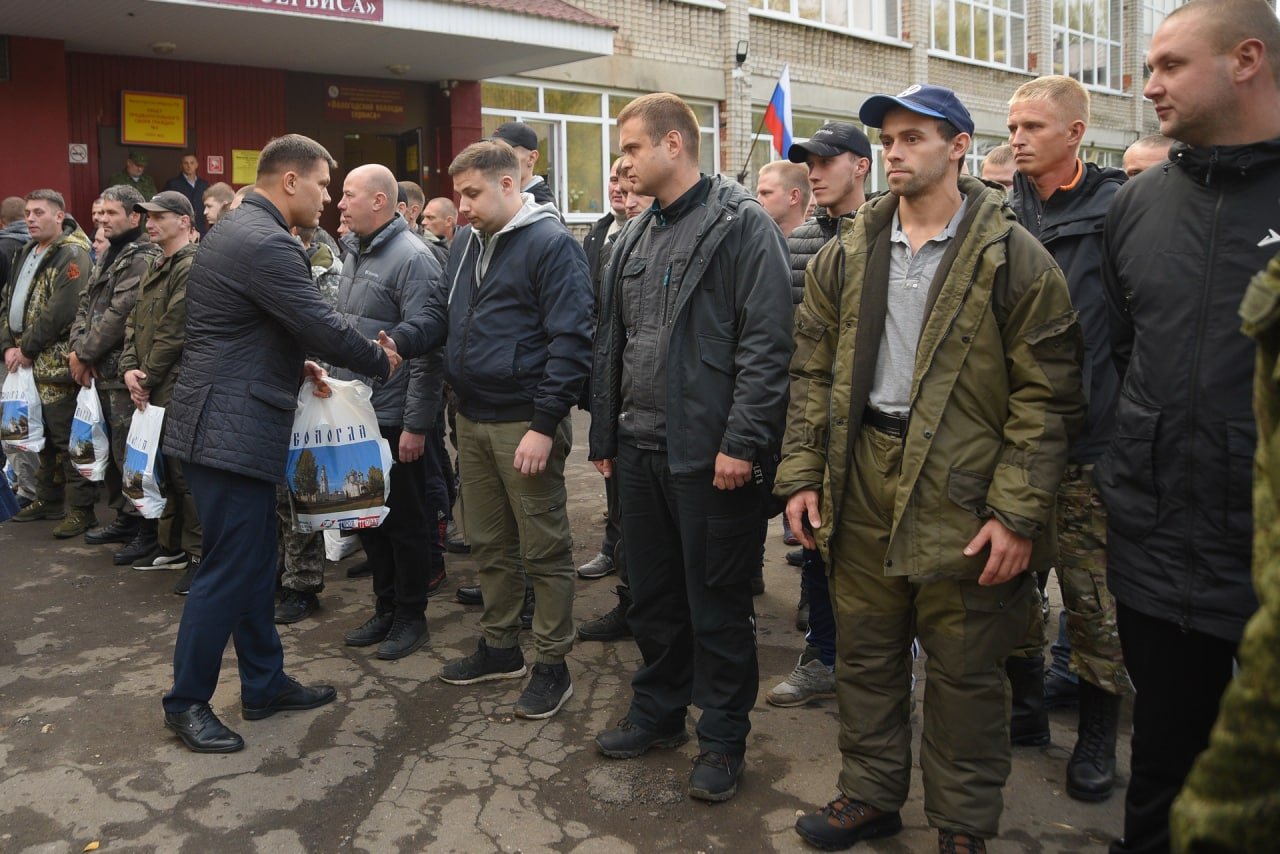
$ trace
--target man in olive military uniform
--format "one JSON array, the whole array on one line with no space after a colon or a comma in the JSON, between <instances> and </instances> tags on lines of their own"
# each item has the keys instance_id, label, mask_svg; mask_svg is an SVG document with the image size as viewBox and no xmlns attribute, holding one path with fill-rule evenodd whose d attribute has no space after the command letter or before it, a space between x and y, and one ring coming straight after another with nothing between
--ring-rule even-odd
<instances>
[{"instance_id":1,"label":"man in olive military uniform","mask_svg":"<svg viewBox=\"0 0 1280 854\"><path fill-rule=\"evenodd\" d=\"M159 252L138 287L137 300L127 320L119 370L133 405L140 411L151 405L167 407L177 380L181 355L185 344L186 290L187 279L198 245L189 238L194 209L184 193L168 191L157 194L151 202L135 203L134 211L147 216L146 233ZM186 588L200 565L202 553L202 533L194 502L182 472L180 460L167 456L164 467L166 505L158 526L159 551L135 560L133 569L146 570L185 569L184 578L176 588Z\"/></svg>"},{"instance_id":2,"label":"man in olive military uniform","mask_svg":"<svg viewBox=\"0 0 1280 854\"><path fill-rule=\"evenodd\" d=\"M952 91L933 85L914 85L897 96L873 96L859 110L863 124L880 129L890 192L864 206L808 266L803 300L796 310L788 425L774 493L785 498L792 528L806 548L818 548L829 566L837 627L836 671L842 765L836 799L796 821L797 833L819 848L836 849L898 833L911 778L911 640L916 633L928 657L921 754L926 819L938 832L939 852L986 852L985 840L998 834L1003 786L1011 768L1004 661L1027 628L1036 583L1027 569L1051 554L1055 494L1067 460L1067 444L1085 420L1080 366L1083 344L1063 273L1040 243L1015 221L1002 192L958 172L973 138L974 121Z\"/></svg>"},{"instance_id":3,"label":"man in olive military uniform","mask_svg":"<svg viewBox=\"0 0 1280 854\"><path fill-rule=\"evenodd\" d=\"M90 532L85 539L89 544L128 543L112 557L116 565L127 565L156 551L156 520L142 519L131 501L121 490L128 432L134 407L119 370L127 319L137 299L138 286L160 252L147 238L141 222L144 215L133 209L145 200L132 185L117 185L102 192L101 224L110 246L99 260L81 295L77 314L70 333L71 350L67 357L73 380L83 388L95 385L110 436L111 460L105 476L109 505L118 512L115 521L100 530ZM93 507L97 497L97 486L77 473L73 481L68 483L69 503L66 520L54 529L54 537L72 537L98 524Z\"/></svg>"},{"instance_id":4,"label":"man in olive military uniform","mask_svg":"<svg viewBox=\"0 0 1280 854\"><path fill-rule=\"evenodd\" d=\"M150 160L144 151L137 149L129 149L124 168L107 179L104 186L109 187L121 185L130 186L143 196L143 200L149 200L157 194L158 190L151 176L144 173Z\"/></svg>"},{"instance_id":5,"label":"man in olive military uniform","mask_svg":"<svg viewBox=\"0 0 1280 854\"><path fill-rule=\"evenodd\" d=\"M1280 836L1280 697L1274 688L1280 683L1280 515L1276 506L1280 488L1280 259L1279 255L1251 283L1240 308L1244 332L1258 344L1254 381L1254 404L1258 433L1253 489L1254 525L1252 577L1260 606L1246 626L1239 652L1240 669L1225 693L1208 749L1199 755L1183 789L1173 805L1170 818L1174 850L1190 852L1229 851L1261 851L1274 849Z\"/></svg>"}]
</instances>

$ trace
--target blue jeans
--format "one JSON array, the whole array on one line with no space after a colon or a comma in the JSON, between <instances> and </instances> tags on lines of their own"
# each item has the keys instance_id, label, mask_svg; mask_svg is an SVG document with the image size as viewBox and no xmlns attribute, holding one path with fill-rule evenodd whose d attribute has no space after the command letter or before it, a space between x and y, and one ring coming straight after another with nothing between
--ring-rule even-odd
<instances>
[{"instance_id":1,"label":"blue jeans","mask_svg":"<svg viewBox=\"0 0 1280 854\"><path fill-rule=\"evenodd\" d=\"M805 643L817 649L821 662L829 667L833 667L835 663L836 627L831 602L825 565L818 551L805 549L801 577L802 593L807 594L809 605L808 629Z\"/></svg>"}]
</instances>

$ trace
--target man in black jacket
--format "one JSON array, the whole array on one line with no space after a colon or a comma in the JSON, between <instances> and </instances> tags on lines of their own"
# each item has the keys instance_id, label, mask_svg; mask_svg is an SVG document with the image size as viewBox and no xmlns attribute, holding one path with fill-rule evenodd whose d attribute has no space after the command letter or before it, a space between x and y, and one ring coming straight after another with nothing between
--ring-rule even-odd
<instances>
[{"instance_id":1,"label":"man in black jacket","mask_svg":"<svg viewBox=\"0 0 1280 854\"><path fill-rule=\"evenodd\" d=\"M1258 605L1250 580L1251 490L1256 431L1251 402L1254 344L1240 332L1239 306L1251 276L1266 265L1280 240L1280 93L1277 88L1280 24L1269 5L1259 0L1196 0L1171 12L1154 36L1146 60L1152 71L1143 93L1152 102L1164 134L1177 140L1167 165L1150 168L1126 184L1116 196L1106 221L1104 273L1112 324L1112 345L1121 379L1112 441L1094 471L1107 510L1108 584L1117 601L1118 626L1126 665L1136 690L1130 785L1126 794L1124 838L1112 845L1113 853L1169 849L1169 809L1197 754L1206 747L1245 623Z\"/></svg>"},{"instance_id":2,"label":"man in black jacket","mask_svg":"<svg viewBox=\"0 0 1280 854\"><path fill-rule=\"evenodd\" d=\"M541 175L534 175L533 169L539 157L538 138L533 128L523 122L507 122L498 127L490 139L504 141L510 145L516 153L520 166L519 185L521 192L532 194L535 203L557 205L554 192Z\"/></svg>"},{"instance_id":3,"label":"man in black jacket","mask_svg":"<svg viewBox=\"0 0 1280 854\"><path fill-rule=\"evenodd\" d=\"M1093 482L1094 466L1112 435L1112 414L1119 382L1112 359L1102 272L1104 218L1125 177L1121 171L1083 162L1077 155L1089 121L1089 92L1074 78L1050 74L1021 85L1009 101L1008 126L1017 169L1009 202L1021 224L1042 242L1063 270L1084 336L1086 352L1084 373L1089 405L1086 428L1069 446L1068 464L1057 494L1058 557L1056 566L1072 647L1071 670L1080 677L1078 739L1067 767L1067 793L1078 800L1099 801L1110 797L1114 782L1116 737L1121 701L1132 692L1115 623L1115 602L1106 585L1106 517ZM1050 735L1045 705L1044 625L1037 608L1024 647L1007 659L1006 667L1013 689L1011 742L1024 745L1048 743Z\"/></svg>"},{"instance_id":4,"label":"man in black jacket","mask_svg":"<svg viewBox=\"0 0 1280 854\"><path fill-rule=\"evenodd\" d=\"M164 698L165 722L195 752L225 753L243 749L244 740L221 723L210 707L228 638L234 638L240 673L242 717L254 721L282 711L310 709L331 702L337 694L331 686L304 687L284 673L282 647L273 619L277 563L276 484L282 480L306 352L373 378L387 379L399 361L352 328L322 299L314 285L305 251L288 229L316 226L328 196L329 173L336 164L322 145L292 133L269 142L260 156L254 190L203 239L189 277L187 333L178 381L166 413L165 452L181 459L203 529L203 558L183 612L174 653L174 684ZM324 371L306 362L306 373L321 380Z\"/></svg>"},{"instance_id":5,"label":"man in black jacket","mask_svg":"<svg viewBox=\"0 0 1280 854\"><path fill-rule=\"evenodd\" d=\"M518 641L527 572L536 593L532 627L536 651L532 677L516 703L516 716L541 720L555 715L574 692L565 658L572 646L573 568L563 466L572 443L570 411L577 402L590 365L592 299L585 255L550 204L538 204L518 190L516 153L505 141L485 140L466 147L449 167L462 212L471 222L455 235L443 286L435 290L423 313L401 324L379 340L412 358L446 343L446 378L458 397L457 423L465 528L479 569L483 603L482 637L474 654L445 664L440 680L458 685L522 677L527 671Z\"/></svg>"},{"instance_id":6,"label":"man in black jacket","mask_svg":"<svg viewBox=\"0 0 1280 854\"><path fill-rule=\"evenodd\" d=\"M722 802L736 794L758 682L751 581L759 562L759 529L768 489L763 472L780 443L791 349L789 299L778 283L786 279L786 254L780 232L756 200L738 185L698 173L698 122L689 107L676 96L660 92L633 100L618 116L620 146L631 164L637 190L656 196L655 204L625 229L602 284L593 362L590 458L607 478L617 471L623 511L623 540L634 601L627 618L644 660L632 680L633 697L627 715L595 740L602 755L626 760L656 747L675 747L688 740L685 720L690 702L703 709L698 723L699 753L689 781L690 797Z\"/></svg>"},{"instance_id":7,"label":"man in black jacket","mask_svg":"<svg viewBox=\"0 0 1280 854\"><path fill-rule=\"evenodd\" d=\"M188 199L196 215L193 224L202 236L211 225L206 220L203 201L205 192L210 188L209 183L199 175L199 158L193 153L187 153L182 157L180 174L171 178L165 183L163 190L179 192Z\"/></svg>"}]
</instances>

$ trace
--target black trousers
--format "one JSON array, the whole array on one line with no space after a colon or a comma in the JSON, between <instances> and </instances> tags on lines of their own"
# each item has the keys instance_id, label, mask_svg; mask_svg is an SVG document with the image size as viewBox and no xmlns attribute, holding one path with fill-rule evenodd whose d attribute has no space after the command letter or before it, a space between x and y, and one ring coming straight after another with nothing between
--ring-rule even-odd
<instances>
[{"instance_id":1,"label":"black trousers","mask_svg":"<svg viewBox=\"0 0 1280 854\"><path fill-rule=\"evenodd\" d=\"M400 427L381 427L382 436L390 445L394 462L390 470L389 513L379 527L360 531L359 535L371 568L378 613L393 613L397 618L412 621L424 621L427 597L429 543L434 539L429 529L435 523L434 514L428 514L426 475L428 456L434 456L434 444L430 435L426 439L423 456L412 462L399 462Z\"/></svg>"},{"instance_id":2,"label":"black trousers","mask_svg":"<svg viewBox=\"0 0 1280 854\"><path fill-rule=\"evenodd\" d=\"M1117 601L1118 628L1126 666L1136 690L1133 717L1134 728L1131 745L1131 778L1125 799L1124 838L1111 843L1111 854L1134 852L1166 852L1170 850L1169 813L1172 802L1181 789L1197 755L1206 749L1223 693L1232 677L1236 643L1194 631L1185 631L1176 624L1146 615Z\"/></svg>"},{"instance_id":3,"label":"black trousers","mask_svg":"<svg viewBox=\"0 0 1280 854\"><path fill-rule=\"evenodd\" d=\"M208 702L214 693L228 638L233 639L239 668L242 703L263 706L285 687L282 645L273 619L277 553L276 490L273 483L190 462L183 464L185 476L196 505L202 528L203 559L194 578L182 613L174 654L174 684L162 702L166 711L178 713L199 702Z\"/></svg>"},{"instance_id":4,"label":"black trousers","mask_svg":"<svg viewBox=\"0 0 1280 854\"><path fill-rule=\"evenodd\" d=\"M632 680L633 697L628 715L632 722L648 730L667 734L683 726L690 702L702 710L697 729L701 748L741 756L750 727L749 713L756 699L759 679L751 580L760 560L758 530L764 500L763 489L753 481L736 490L724 491L714 488L712 471L676 476L670 472L665 451L646 451L622 444L616 462L622 510L623 539L633 603L626 616L644 660Z\"/></svg>"}]
</instances>

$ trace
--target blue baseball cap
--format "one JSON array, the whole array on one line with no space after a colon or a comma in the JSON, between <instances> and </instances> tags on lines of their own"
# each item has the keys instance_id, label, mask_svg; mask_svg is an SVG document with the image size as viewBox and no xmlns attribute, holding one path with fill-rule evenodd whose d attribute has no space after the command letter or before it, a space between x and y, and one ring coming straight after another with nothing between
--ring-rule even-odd
<instances>
[{"instance_id":1,"label":"blue baseball cap","mask_svg":"<svg viewBox=\"0 0 1280 854\"><path fill-rule=\"evenodd\" d=\"M960 131L972 135L975 128L971 115L953 91L944 87L927 84L914 84L896 96L886 95L875 95L863 103L859 112L859 116L864 125L882 129L884 117L890 109L900 107L919 114L947 121Z\"/></svg>"}]
</instances>

